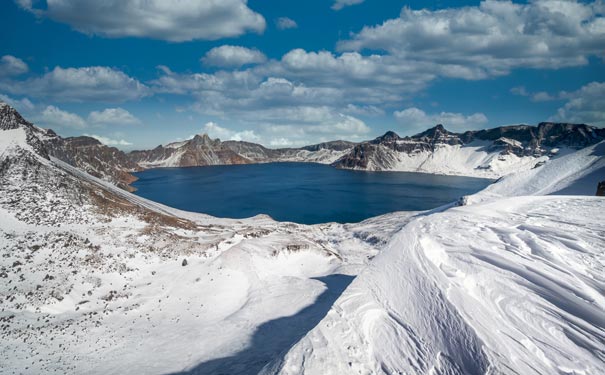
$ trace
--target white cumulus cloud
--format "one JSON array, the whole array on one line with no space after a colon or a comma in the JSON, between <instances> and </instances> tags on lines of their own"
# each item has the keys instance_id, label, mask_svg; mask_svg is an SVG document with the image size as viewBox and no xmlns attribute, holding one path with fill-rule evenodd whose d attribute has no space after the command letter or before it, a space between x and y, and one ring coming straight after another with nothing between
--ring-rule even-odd
<instances>
[{"instance_id":1,"label":"white cumulus cloud","mask_svg":"<svg viewBox=\"0 0 605 375\"><path fill-rule=\"evenodd\" d=\"M334 0L334 4L332 5L332 9L335 10L340 10L345 7L348 6L359 4L364 2L366 0Z\"/></svg>"},{"instance_id":2,"label":"white cumulus cloud","mask_svg":"<svg viewBox=\"0 0 605 375\"><path fill-rule=\"evenodd\" d=\"M469 79L478 79L505 74L516 67L555 68L584 65L588 63L588 57L601 54L605 46L605 21L602 10L602 2L582 3L571 1L536 0L525 4L518 4L508 1L486 0L475 6L434 10L404 8L398 18L388 20L379 25L364 28L349 39L340 42L338 48L342 51L383 50L396 57L404 64L420 61L438 65L440 74L445 76Z\"/></svg>"},{"instance_id":3,"label":"white cumulus cloud","mask_svg":"<svg viewBox=\"0 0 605 375\"><path fill-rule=\"evenodd\" d=\"M62 110L55 106L49 105L42 111L38 120L43 126L53 128L70 128L81 129L87 127L86 121L81 117L76 114Z\"/></svg>"},{"instance_id":4,"label":"white cumulus cloud","mask_svg":"<svg viewBox=\"0 0 605 375\"><path fill-rule=\"evenodd\" d=\"M578 123L584 123L596 126L605 126L605 82L592 82L573 92L563 92L559 93L559 97L567 99L567 101L563 106L558 109L556 114L548 120L552 121Z\"/></svg>"},{"instance_id":5,"label":"white cumulus cloud","mask_svg":"<svg viewBox=\"0 0 605 375\"><path fill-rule=\"evenodd\" d=\"M281 17L276 20L276 27L281 30L292 29L297 28L298 24L293 19L286 17Z\"/></svg>"},{"instance_id":6,"label":"white cumulus cloud","mask_svg":"<svg viewBox=\"0 0 605 375\"><path fill-rule=\"evenodd\" d=\"M112 68L100 66L72 68L65 68L57 67L41 76L32 78L22 81L6 81L0 82L0 88L13 94L28 95L33 97L48 98L58 102L79 102L88 101L111 102L121 102L138 99L151 94L150 90L143 84L119 70Z\"/></svg>"},{"instance_id":7,"label":"white cumulus cloud","mask_svg":"<svg viewBox=\"0 0 605 375\"><path fill-rule=\"evenodd\" d=\"M129 146L133 144L123 139L113 139L109 137L93 134L85 134L83 135L88 136L96 139L102 143L108 146Z\"/></svg>"},{"instance_id":8,"label":"white cumulus cloud","mask_svg":"<svg viewBox=\"0 0 605 375\"><path fill-rule=\"evenodd\" d=\"M125 109L117 107L119 108L108 108L101 111L93 111L89 114L88 119L88 123L95 125L136 125L141 124L141 121Z\"/></svg>"},{"instance_id":9,"label":"white cumulus cloud","mask_svg":"<svg viewBox=\"0 0 605 375\"><path fill-rule=\"evenodd\" d=\"M16 76L28 72L29 68L27 64L22 60L18 58L11 55L5 55L0 58L0 77L4 76L5 77L12 76Z\"/></svg>"},{"instance_id":10,"label":"white cumulus cloud","mask_svg":"<svg viewBox=\"0 0 605 375\"><path fill-rule=\"evenodd\" d=\"M8 104L14 108L21 112L29 112L33 110L36 106L26 97L21 99L17 99L0 93L0 100Z\"/></svg>"},{"instance_id":11,"label":"white cumulus cloud","mask_svg":"<svg viewBox=\"0 0 605 375\"><path fill-rule=\"evenodd\" d=\"M240 67L249 64L256 64L265 62L267 59L265 55L258 50L239 46L225 45L213 48L209 51L206 54L202 59L203 63L210 66L227 67Z\"/></svg>"},{"instance_id":12,"label":"white cumulus cloud","mask_svg":"<svg viewBox=\"0 0 605 375\"><path fill-rule=\"evenodd\" d=\"M19 5L40 17L46 17L69 25L79 32L115 38L122 37L143 37L178 42L197 40L213 40L229 37L235 37L251 31L262 33L266 26L265 18L247 6L247 0L213 0L209 1L187 0L46 0L47 9L35 7L30 0L18 0Z\"/></svg>"},{"instance_id":13,"label":"white cumulus cloud","mask_svg":"<svg viewBox=\"0 0 605 375\"><path fill-rule=\"evenodd\" d=\"M212 138L218 138L224 141L227 140L257 142L261 139L253 130L234 131L220 126L214 122L207 122L202 129L202 132L208 134Z\"/></svg>"}]
</instances>

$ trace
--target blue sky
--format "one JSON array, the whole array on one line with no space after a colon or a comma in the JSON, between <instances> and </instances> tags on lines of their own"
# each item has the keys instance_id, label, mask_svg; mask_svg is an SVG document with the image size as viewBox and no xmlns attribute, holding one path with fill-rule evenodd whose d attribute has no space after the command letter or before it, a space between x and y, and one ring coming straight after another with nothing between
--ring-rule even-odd
<instances>
[{"instance_id":1,"label":"blue sky","mask_svg":"<svg viewBox=\"0 0 605 375\"><path fill-rule=\"evenodd\" d=\"M259 142L269 147L297 146L335 139L366 140L392 129L402 135L414 134L440 122L454 131L545 121L582 122L605 127L605 6L603 2L549 1L512 2L506 1L464 1L316 0L297 2L274 0L224 0L220 2L185 0L118 1L70 0L3 2L0 23L0 99L9 102L39 126L51 128L65 136L86 134L123 149L147 148L206 132L215 137Z\"/></svg>"}]
</instances>

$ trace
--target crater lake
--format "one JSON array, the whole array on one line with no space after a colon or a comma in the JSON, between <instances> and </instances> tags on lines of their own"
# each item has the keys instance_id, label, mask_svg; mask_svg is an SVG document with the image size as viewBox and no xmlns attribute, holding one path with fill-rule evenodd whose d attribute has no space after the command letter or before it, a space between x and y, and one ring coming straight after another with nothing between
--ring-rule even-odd
<instances>
[{"instance_id":1,"label":"crater lake","mask_svg":"<svg viewBox=\"0 0 605 375\"><path fill-rule=\"evenodd\" d=\"M270 163L260 164L151 169L135 174L139 179L131 185L137 189L136 194L143 197L178 209L202 213L225 218L245 218L264 213L279 221L288 221L305 224L332 222L348 223L361 221L368 218L391 212L429 210L454 201L462 196L478 192L493 181L487 179L406 172L373 172L336 169L327 165L308 163Z\"/></svg>"}]
</instances>

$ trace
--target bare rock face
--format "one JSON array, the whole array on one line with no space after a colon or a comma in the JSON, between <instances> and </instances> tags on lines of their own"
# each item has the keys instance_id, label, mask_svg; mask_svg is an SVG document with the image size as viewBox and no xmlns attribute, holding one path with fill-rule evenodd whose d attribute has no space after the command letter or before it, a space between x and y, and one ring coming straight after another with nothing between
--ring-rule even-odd
<instances>
[{"instance_id":1,"label":"bare rock face","mask_svg":"<svg viewBox=\"0 0 605 375\"><path fill-rule=\"evenodd\" d=\"M130 160L145 168L150 167L185 167L215 165L248 164L252 161L238 154L218 139L212 140L207 134L202 135L197 135L190 140L176 144L171 144L164 146L159 146L152 150L144 151L134 151L129 154Z\"/></svg>"},{"instance_id":2,"label":"bare rock face","mask_svg":"<svg viewBox=\"0 0 605 375\"><path fill-rule=\"evenodd\" d=\"M123 152L117 148L104 145L94 138L85 136L64 138L56 135L52 130L48 130L46 137L43 138L46 148L50 155L82 170L94 176L109 182L119 187L129 191L135 190L129 185L138 179L130 173L142 169Z\"/></svg>"}]
</instances>

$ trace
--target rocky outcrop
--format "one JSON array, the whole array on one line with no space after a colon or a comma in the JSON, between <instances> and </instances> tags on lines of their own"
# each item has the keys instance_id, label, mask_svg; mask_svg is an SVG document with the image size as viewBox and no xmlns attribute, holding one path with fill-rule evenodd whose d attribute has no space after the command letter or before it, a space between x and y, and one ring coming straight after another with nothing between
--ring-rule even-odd
<instances>
[{"instance_id":1,"label":"rocky outcrop","mask_svg":"<svg viewBox=\"0 0 605 375\"><path fill-rule=\"evenodd\" d=\"M207 134L197 135L190 140L176 144L170 144L165 147L161 145L152 150L144 151L134 151L129 154L131 160L144 168L161 167L185 167L196 166L219 165L246 164L251 163L251 160L235 152L218 139L212 140Z\"/></svg>"},{"instance_id":2,"label":"rocky outcrop","mask_svg":"<svg viewBox=\"0 0 605 375\"><path fill-rule=\"evenodd\" d=\"M106 146L94 138L84 136L64 138L57 135L53 130L40 128L27 121L13 108L7 104L0 102L0 130L7 130L20 128L25 131L27 144L33 148L36 153L46 159L53 157L63 161L92 175L129 191L133 190L129 185L137 179L130 172L142 169L124 153L116 148Z\"/></svg>"},{"instance_id":3,"label":"rocky outcrop","mask_svg":"<svg viewBox=\"0 0 605 375\"><path fill-rule=\"evenodd\" d=\"M569 147L579 149L598 142L602 140L605 136L605 129L601 129L583 124L556 123L548 122L543 122L536 126L523 125L511 126L507 126L491 129L466 132L460 136L464 143L469 143L476 139L481 140L493 141L497 144L500 140L500 144L506 148L508 152L512 152L519 156L538 155L544 155L553 148ZM513 141L515 144L511 146L509 141ZM503 139L507 145L502 144Z\"/></svg>"},{"instance_id":4,"label":"rocky outcrop","mask_svg":"<svg viewBox=\"0 0 605 375\"><path fill-rule=\"evenodd\" d=\"M137 179L131 172L142 170L139 165L134 162L122 151L114 147L110 147L103 144L94 138L85 136L64 138L57 135L51 130L45 130L46 134L42 138L49 155L63 161L88 173L93 176L109 182L119 187L129 191L135 190L129 185Z\"/></svg>"},{"instance_id":5,"label":"rocky outcrop","mask_svg":"<svg viewBox=\"0 0 605 375\"><path fill-rule=\"evenodd\" d=\"M21 128L25 131L27 143L34 149L34 151L46 159L49 159L49 156L44 145L36 135L45 130L36 127L31 123L23 118L16 110L7 104L0 101L0 130L9 130Z\"/></svg>"}]
</instances>

